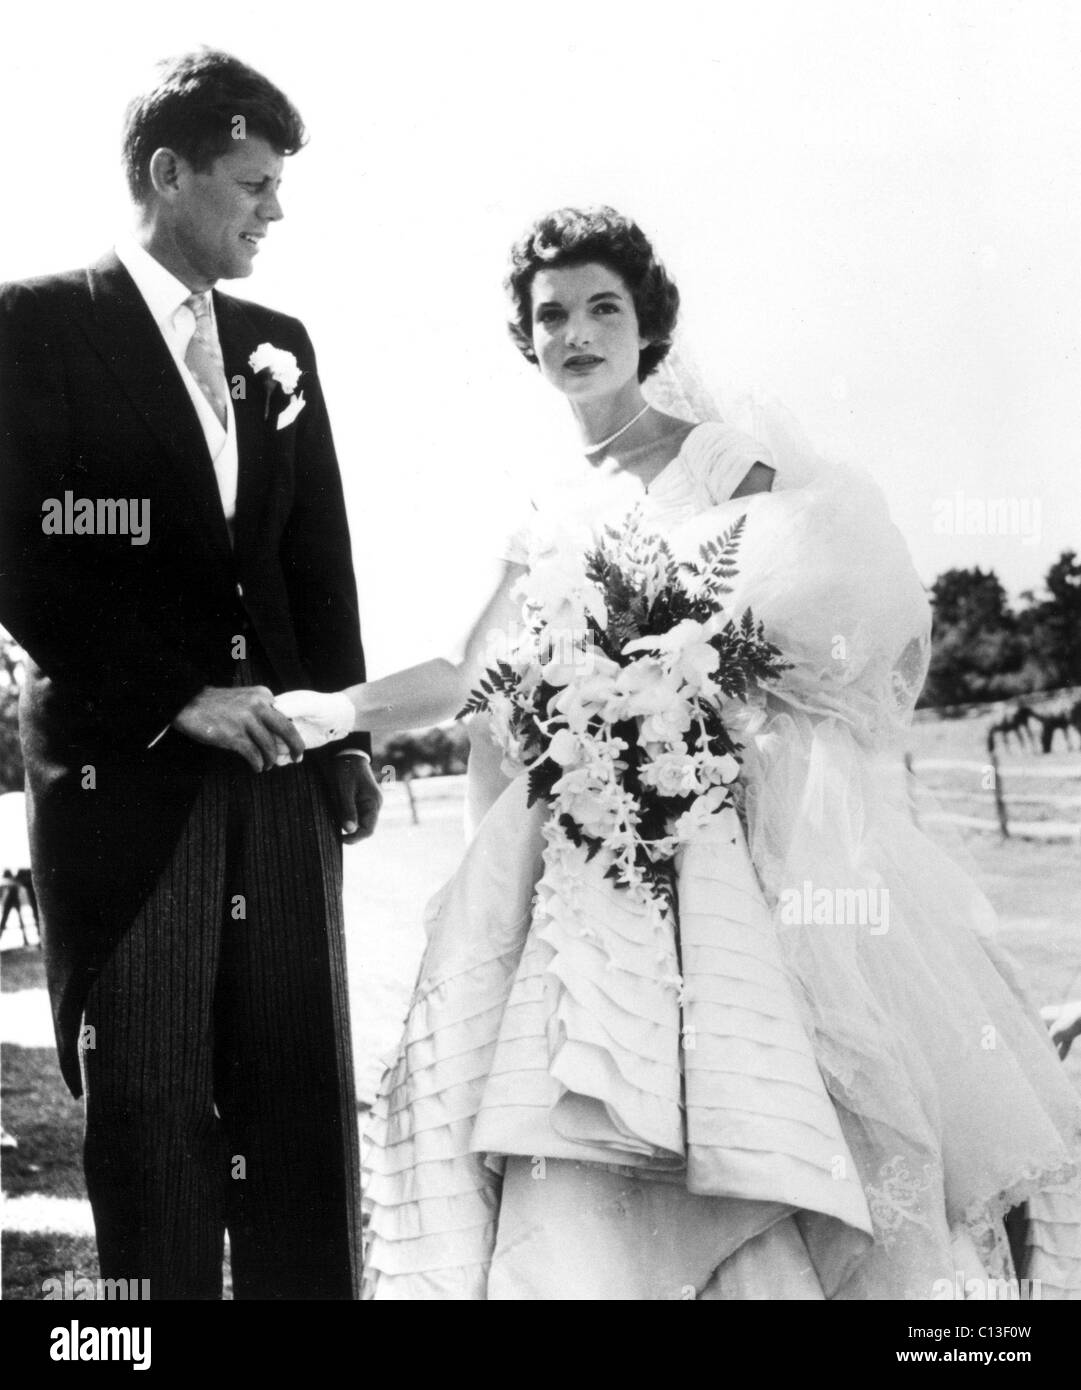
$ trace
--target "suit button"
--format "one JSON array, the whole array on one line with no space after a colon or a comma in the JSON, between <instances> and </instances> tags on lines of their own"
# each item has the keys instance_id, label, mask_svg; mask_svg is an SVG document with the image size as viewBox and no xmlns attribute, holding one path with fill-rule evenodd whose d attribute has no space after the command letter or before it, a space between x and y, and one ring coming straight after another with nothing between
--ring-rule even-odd
<instances>
[{"instance_id":1,"label":"suit button","mask_svg":"<svg viewBox=\"0 0 1081 1390\"><path fill-rule=\"evenodd\" d=\"M243 599L244 594L244 590L242 584L238 582L235 587L235 591L236 595L239 599Z\"/></svg>"}]
</instances>

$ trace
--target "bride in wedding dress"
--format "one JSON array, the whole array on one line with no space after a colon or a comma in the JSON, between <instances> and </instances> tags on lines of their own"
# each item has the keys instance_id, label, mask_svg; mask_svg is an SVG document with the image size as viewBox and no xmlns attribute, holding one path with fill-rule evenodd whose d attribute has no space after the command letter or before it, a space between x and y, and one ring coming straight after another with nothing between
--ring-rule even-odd
<instances>
[{"instance_id":1,"label":"bride in wedding dress","mask_svg":"<svg viewBox=\"0 0 1081 1390\"><path fill-rule=\"evenodd\" d=\"M751 435L718 421L686 421L648 405L641 386L667 356L679 302L675 287L635 223L607 209L562 209L535 223L514 247L509 281L516 344L571 406L585 456L571 485L539 479L530 516L506 545L502 575L460 662L436 660L333 696L294 691L278 700L312 745L354 728L380 733L453 717L489 663L495 634L514 633L526 595L633 511L682 558L746 517L728 612L751 610L790 665L778 682L725 709L725 721L743 746L740 802L707 818L676 860L678 930L659 941L642 906L605 877L604 852L588 862L550 832L545 803L528 804L527 781L506 728L475 724L470 795L476 829L459 868L426 910L428 942L396 1060L387 1072L365 1137L366 1296L382 1299L924 1299L960 1296L990 1279L1039 1279L1042 1297L1081 1298L1081 1215L1076 1186L1081 1110L1038 1017L1020 996L995 948L993 912L975 885L912 824L898 772L900 741L926 674L931 626L926 598L878 491L856 471L825 464L777 412L760 414ZM1027 1218L1011 1245L1002 1218L1019 1206Z\"/></svg>"}]
</instances>

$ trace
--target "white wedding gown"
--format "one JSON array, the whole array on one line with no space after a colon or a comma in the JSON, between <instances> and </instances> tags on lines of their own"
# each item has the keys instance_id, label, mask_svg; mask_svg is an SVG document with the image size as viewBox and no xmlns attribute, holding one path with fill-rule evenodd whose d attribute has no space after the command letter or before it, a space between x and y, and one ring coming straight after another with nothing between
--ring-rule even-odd
<instances>
[{"instance_id":1,"label":"white wedding gown","mask_svg":"<svg viewBox=\"0 0 1081 1390\"><path fill-rule=\"evenodd\" d=\"M721 813L678 862L679 941L659 941L645 914L603 876L603 855L588 865L545 834L545 807L528 808L523 775L504 786L478 825L460 867L427 910L428 943L397 1059L387 1072L364 1138L367 1296L382 1299L929 1299L974 1277L1038 1277L1044 1297L1081 1297L1081 1212L1075 1180L1081 1110L1038 1018L1017 995L994 949L992 911L974 884L916 829L903 801L897 744L925 675L930 632L926 599L877 493L847 475L801 468L801 444L776 432L777 492L729 500L763 445L719 423L700 424L646 494L632 479L589 481L542 509L509 558L578 546L636 504L680 554L747 515L731 612L749 604L792 665L775 693L731 712L745 746L746 806ZM790 906L818 888L889 906L863 925L808 921ZM1015 1271L1000 1219L1007 1208L1029 1200L1025 1266ZM681 989L665 972L678 951Z\"/></svg>"}]
</instances>

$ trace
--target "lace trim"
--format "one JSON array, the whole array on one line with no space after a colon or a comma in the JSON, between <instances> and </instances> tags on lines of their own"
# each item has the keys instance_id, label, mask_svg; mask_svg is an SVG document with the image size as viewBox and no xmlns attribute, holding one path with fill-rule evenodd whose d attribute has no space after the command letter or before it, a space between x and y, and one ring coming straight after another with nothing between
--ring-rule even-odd
<instances>
[{"instance_id":1,"label":"lace trim","mask_svg":"<svg viewBox=\"0 0 1081 1390\"><path fill-rule=\"evenodd\" d=\"M864 1187L877 1239L886 1249L893 1245L907 1223L930 1230L930 1223L920 1212L923 1197L936 1183L936 1175L939 1171L933 1163L922 1165L922 1178L910 1172L904 1156L898 1155L879 1166L879 1184L866 1183Z\"/></svg>"},{"instance_id":2,"label":"lace trim","mask_svg":"<svg viewBox=\"0 0 1081 1390\"><path fill-rule=\"evenodd\" d=\"M1002 1221L1008 1211L1048 1188L1076 1182L1081 1176L1081 1158L1054 1166L1044 1166L1028 1169L1006 1190L970 1203L959 1219L971 1232L983 1235L986 1228Z\"/></svg>"}]
</instances>

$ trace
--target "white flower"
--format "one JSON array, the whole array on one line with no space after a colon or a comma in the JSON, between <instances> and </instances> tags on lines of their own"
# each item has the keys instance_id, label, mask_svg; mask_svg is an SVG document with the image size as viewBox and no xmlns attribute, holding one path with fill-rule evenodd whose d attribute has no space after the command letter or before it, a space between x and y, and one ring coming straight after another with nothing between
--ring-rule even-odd
<instances>
[{"instance_id":1,"label":"white flower","mask_svg":"<svg viewBox=\"0 0 1081 1390\"><path fill-rule=\"evenodd\" d=\"M697 797L689 808L676 818L671 828L674 836L680 843L685 843L695 838L710 822L714 814L723 803L725 794L721 788L716 787Z\"/></svg>"},{"instance_id":2,"label":"white flower","mask_svg":"<svg viewBox=\"0 0 1081 1390\"><path fill-rule=\"evenodd\" d=\"M640 658L621 670L615 681L615 687L606 712L607 717L613 721L657 713L669 708L674 700L678 700L678 682L666 673L655 657Z\"/></svg>"},{"instance_id":3,"label":"white flower","mask_svg":"<svg viewBox=\"0 0 1081 1390\"><path fill-rule=\"evenodd\" d=\"M554 630L549 626L544 633L544 645L545 659L542 666L542 674L545 681L554 686L563 687L580 684L581 678L593 669L598 653L585 628Z\"/></svg>"},{"instance_id":4,"label":"white flower","mask_svg":"<svg viewBox=\"0 0 1081 1390\"><path fill-rule=\"evenodd\" d=\"M659 755L641 769L640 778L644 784L654 786L661 795L666 797L688 795L698 790L698 770L694 759L689 754L672 752Z\"/></svg>"},{"instance_id":5,"label":"white flower","mask_svg":"<svg viewBox=\"0 0 1081 1390\"><path fill-rule=\"evenodd\" d=\"M558 713L566 723L569 730L577 735L585 735L590 719L596 715L596 708L582 700L579 690L575 685L567 685L560 693L549 702L549 710L554 714Z\"/></svg>"},{"instance_id":6,"label":"white flower","mask_svg":"<svg viewBox=\"0 0 1081 1390\"><path fill-rule=\"evenodd\" d=\"M486 637L485 655L480 664L489 669L494 669L501 661L511 666L514 672L516 703L524 706L530 704L530 698L542 680L542 667L536 651L535 634L527 630L515 635L512 640L502 638L498 633L489 632Z\"/></svg>"},{"instance_id":7,"label":"white flower","mask_svg":"<svg viewBox=\"0 0 1081 1390\"><path fill-rule=\"evenodd\" d=\"M585 767L579 767L564 772L553 787L553 794L561 798L565 797L570 798L586 793L593 793L600 790L602 783L590 769Z\"/></svg>"},{"instance_id":8,"label":"white flower","mask_svg":"<svg viewBox=\"0 0 1081 1390\"><path fill-rule=\"evenodd\" d=\"M729 785L738 778L740 771L740 765L737 759L730 754L716 755L705 754L701 760L701 769L704 780L711 784Z\"/></svg>"},{"instance_id":9,"label":"white flower","mask_svg":"<svg viewBox=\"0 0 1081 1390\"><path fill-rule=\"evenodd\" d=\"M297 360L293 353L276 347L269 343L263 343L258 346L248 359L248 366L257 374L265 370L269 372L271 379L277 383L287 395L292 395L295 391L302 373L298 366Z\"/></svg>"},{"instance_id":10,"label":"white flower","mask_svg":"<svg viewBox=\"0 0 1081 1390\"><path fill-rule=\"evenodd\" d=\"M625 740L612 736L609 730L603 730L590 736L586 745L591 767L605 770L605 776L614 775L614 771L625 771L626 764L621 761L619 755L627 750L628 746Z\"/></svg>"},{"instance_id":11,"label":"white flower","mask_svg":"<svg viewBox=\"0 0 1081 1390\"><path fill-rule=\"evenodd\" d=\"M578 738L568 729L560 729L553 737L549 745L548 753L551 758L561 766L565 767L581 762L582 747Z\"/></svg>"},{"instance_id":12,"label":"white flower","mask_svg":"<svg viewBox=\"0 0 1081 1390\"><path fill-rule=\"evenodd\" d=\"M585 833L603 840L607 847L614 850L628 836L617 833L627 819L632 806L624 793L614 784L595 786L586 782L583 790L576 792L566 789L558 794L558 807L575 820Z\"/></svg>"},{"instance_id":13,"label":"white flower","mask_svg":"<svg viewBox=\"0 0 1081 1390\"><path fill-rule=\"evenodd\" d=\"M552 664L544 668L545 677L551 684L564 687L550 702L550 709L562 715L571 729L580 734L584 732L590 720L602 712L612 697L620 668L592 645L588 651L581 654L582 665L565 670L558 668L552 671Z\"/></svg>"},{"instance_id":14,"label":"white flower","mask_svg":"<svg viewBox=\"0 0 1081 1390\"><path fill-rule=\"evenodd\" d=\"M657 744L680 744L683 736L691 727L693 716L690 704L686 700L674 695L669 704L657 711L643 718L641 726L641 742L646 745Z\"/></svg>"},{"instance_id":15,"label":"white flower","mask_svg":"<svg viewBox=\"0 0 1081 1390\"><path fill-rule=\"evenodd\" d=\"M644 843L644 847L648 856L653 862L662 863L672 858L676 853L679 847L679 842L675 834Z\"/></svg>"},{"instance_id":16,"label":"white flower","mask_svg":"<svg viewBox=\"0 0 1081 1390\"><path fill-rule=\"evenodd\" d=\"M555 550L549 550L531 557L531 568L518 590L525 598L527 607L538 613L552 632L559 634L580 634L588 630L587 615L591 615L602 628L607 624L607 609L600 588L587 579L581 556Z\"/></svg>"},{"instance_id":17,"label":"white flower","mask_svg":"<svg viewBox=\"0 0 1081 1390\"><path fill-rule=\"evenodd\" d=\"M663 666L686 685L691 693L696 693L716 670L719 662L719 653L709 640L714 634L713 622L703 623L685 618L663 634L635 639L624 646L624 654L644 651L660 653Z\"/></svg>"},{"instance_id":18,"label":"white flower","mask_svg":"<svg viewBox=\"0 0 1081 1390\"><path fill-rule=\"evenodd\" d=\"M611 697L622 668L593 646L589 663L583 666L581 675L577 683L582 700L602 708Z\"/></svg>"},{"instance_id":19,"label":"white flower","mask_svg":"<svg viewBox=\"0 0 1081 1390\"><path fill-rule=\"evenodd\" d=\"M720 654L708 641L696 640L688 643L680 652L672 664L673 673L679 677L689 693L697 693L707 686L713 684L708 679L716 672L720 659Z\"/></svg>"}]
</instances>

